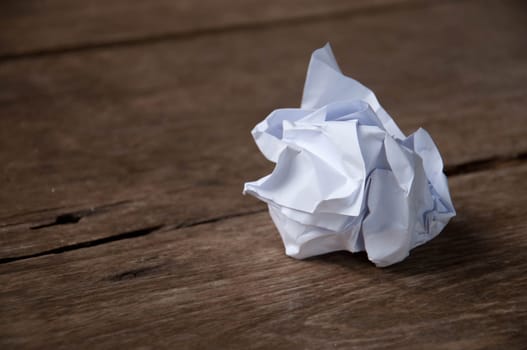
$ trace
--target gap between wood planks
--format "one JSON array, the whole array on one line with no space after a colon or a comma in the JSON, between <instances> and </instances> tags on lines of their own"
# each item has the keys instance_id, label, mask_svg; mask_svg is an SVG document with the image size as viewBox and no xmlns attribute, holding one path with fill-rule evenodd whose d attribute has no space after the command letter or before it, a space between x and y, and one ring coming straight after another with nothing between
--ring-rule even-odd
<instances>
[{"instance_id":1,"label":"gap between wood planks","mask_svg":"<svg viewBox=\"0 0 527 350\"><path fill-rule=\"evenodd\" d=\"M124 232L98 239L73 244L47 250L37 253L12 257L0 258L0 264L4 264L53 254L59 254L80 249L88 248L112 242L146 236L152 233L162 231L174 230L212 223L238 217L254 215L265 212L268 209L261 209L239 213L235 213L187 223L184 222L176 225L169 225L161 224L131 231ZM527 160L527 152L523 152L512 156L504 157L494 157L477 160L457 165L447 166L444 170L447 176L452 177L466 174L492 170L507 167L518 166ZM36 230L53 226L78 223L82 218L108 211L112 208L124 204L131 202L129 201L121 201L115 203L78 211L61 214L56 217L52 222L31 227L31 229Z\"/></svg>"},{"instance_id":2,"label":"gap between wood planks","mask_svg":"<svg viewBox=\"0 0 527 350\"><path fill-rule=\"evenodd\" d=\"M59 254L80 249L92 247L104 244L122 240L145 236L155 232L173 230L211 223L233 218L252 215L266 211L266 209L261 209L247 212L235 213L197 221L189 223L183 223L175 225L166 225L162 224L148 227L136 230L119 233L115 235L89 241L77 243L47 250L37 253L13 257L1 258L0 264L4 264L12 262L34 258L47 255ZM30 229L37 229L57 225L76 223L82 218L81 214L89 211L91 215L96 212L98 208L59 215L55 221L55 223L33 227ZM68 216L79 218L74 221L56 223L59 217L63 217Z\"/></svg>"},{"instance_id":3,"label":"gap between wood planks","mask_svg":"<svg viewBox=\"0 0 527 350\"><path fill-rule=\"evenodd\" d=\"M217 28L211 27L179 32L170 32L163 34L132 38L124 40L102 42L98 43L66 46L30 51L24 53L8 54L0 55L0 64L16 60L37 58L79 52L101 50L112 48L147 45L176 40L189 39L210 35L218 35L241 31L251 31L274 27L272 28L288 27L300 25L307 23L313 23L355 16L375 14L424 8L435 6L439 6L450 3L459 2L459 0L447 0L440 3L430 2L411 1L404 3L398 3L386 4L382 6L376 6L334 11L320 14L305 15L301 17L294 17L278 19L266 21L261 21L233 24Z\"/></svg>"}]
</instances>

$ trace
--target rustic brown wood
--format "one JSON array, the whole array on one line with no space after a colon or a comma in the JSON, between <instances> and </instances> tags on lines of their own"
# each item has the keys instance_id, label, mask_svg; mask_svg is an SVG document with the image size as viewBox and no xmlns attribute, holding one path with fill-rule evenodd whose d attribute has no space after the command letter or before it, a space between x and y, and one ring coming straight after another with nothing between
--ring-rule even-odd
<instances>
[{"instance_id":1,"label":"rustic brown wood","mask_svg":"<svg viewBox=\"0 0 527 350\"><path fill-rule=\"evenodd\" d=\"M527 343L527 278L527 220L527 155L525 10L522 1L460 1L453 3L401 0L351 1L228 1L190 6L188 1L122 2L29 1L4 3L0 12L0 229L0 348L109 348L350 349L523 349ZM363 254L335 253L302 261L286 258L281 241L261 201L241 196L242 183L266 174L273 168L258 152L249 134L250 128L274 108L298 105L309 53L330 39L344 71L370 86L406 133L425 126L437 142L450 174L451 191L458 215L438 238L415 250L403 263L377 270Z\"/></svg>"},{"instance_id":2,"label":"rustic brown wood","mask_svg":"<svg viewBox=\"0 0 527 350\"><path fill-rule=\"evenodd\" d=\"M257 26L268 23L303 20L318 16L339 15L350 11L384 9L389 5L425 3L424 1L398 0L363 0L357 1L335 0L324 1L308 0L270 1L246 0L242 1L230 0L225 1L159 0L146 1L132 0L119 0L110 2L102 0L89 1L69 0L32 0L26 1L4 0L0 13L0 56L8 57L30 53L69 49L90 46L97 46L123 42L141 42L153 38L158 39L199 34L213 31Z\"/></svg>"},{"instance_id":3,"label":"rustic brown wood","mask_svg":"<svg viewBox=\"0 0 527 350\"><path fill-rule=\"evenodd\" d=\"M250 349L270 348L283 349L359 348L366 349L522 349L527 342L526 251L527 247L525 202L527 165L454 177L450 182L459 215L438 238L414 250L406 261L385 269L377 269L361 255L338 253L302 261L293 260L285 256L279 238L266 212L178 230L160 230L144 237L69 252L0 265L0 342L3 347L34 347L65 348L78 343L83 347L114 348L118 346L171 347L181 349L217 348Z\"/></svg>"},{"instance_id":4,"label":"rustic brown wood","mask_svg":"<svg viewBox=\"0 0 527 350\"><path fill-rule=\"evenodd\" d=\"M527 68L524 23L519 2L469 2L347 16L278 28L264 28L147 45L106 49L8 62L0 65L0 161L3 165L0 175L4 188L0 193L1 243L0 258L23 256L158 225L175 226L263 209L258 202L245 202L239 195L243 182L267 174L272 167L257 151L249 135L250 128L274 108L298 105L309 53L330 38L344 70L373 88L387 108L407 133L422 125L432 134L449 166L495 157L512 157L527 150L525 118ZM44 226L80 211L78 224ZM97 207L95 215L80 215Z\"/></svg>"},{"instance_id":5,"label":"rustic brown wood","mask_svg":"<svg viewBox=\"0 0 527 350\"><path fill-rule=\"evenodd\" d=\"M84 206L67 206L4 218L3 221L8 223L0 225L1 242L0 251L0 262L27 256L62 247L125 234L139 230L162 226L167 228L184 227L198 223L218 220L227 217L265 211L263 203L245 198L241 194L242 188L240 184L230 185L205 184L166 192L161 190L132 195L128 199L120 202L105 203L96 207Z\"/></svg>"}]
</instances>

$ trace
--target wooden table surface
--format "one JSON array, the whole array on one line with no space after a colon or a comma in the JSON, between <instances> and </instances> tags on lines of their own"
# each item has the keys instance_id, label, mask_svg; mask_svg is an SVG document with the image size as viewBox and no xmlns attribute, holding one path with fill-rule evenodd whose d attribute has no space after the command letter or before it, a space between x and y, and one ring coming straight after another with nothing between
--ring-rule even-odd
<instances>
[{"instance_id":1,"label":"wooden table surface","mask_svg":"<svg viewBox=\"0 0 527 350\"><path fill-rule=\"evenodd\" d=\"M138 1L6 0L0 8L0 349L33 348L321 349L527 349L527 5L525 1L300 0ZM384 269L373 267L364 254L334 253L301 261L288 258L263 203L240 194L244 182L262 177L272 169L253 143L249 130L275 108L298 106L310 53L330 40L344 72L371 87L406 134L422 126L431 133L443 156L457 215L438 238L414 250L406 261Z\"/></svg>"}]
</instances>

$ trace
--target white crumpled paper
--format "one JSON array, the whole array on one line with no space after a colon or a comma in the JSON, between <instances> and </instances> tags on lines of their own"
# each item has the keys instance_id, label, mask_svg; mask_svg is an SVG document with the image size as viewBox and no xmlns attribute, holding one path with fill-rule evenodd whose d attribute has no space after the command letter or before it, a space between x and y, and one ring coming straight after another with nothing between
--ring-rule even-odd
<instances>
[{"instance_id":1,"label":"white crumpled paper","mask_svg":"<svg viewBox=\"0 0 527 350\"><path fill-rule=\"evenodd\" d=\"M270 214L283 240L287 255L300 259L339 250L347 250L353 252L366 251L369 259L378 266L387 266L401 261L408 256L410 249L423 244L438 235L455 213L451 199L440 153L428 133L423 128L406 137L379 103L373 92L358 82L342 74L328 44L312 54L307 74L301 108L276 109L251 131L255 141L264 156L277 165L272 173L256 181L245 183L244 192L253 195L268 204Z\"/></svg>"}]
</instances>

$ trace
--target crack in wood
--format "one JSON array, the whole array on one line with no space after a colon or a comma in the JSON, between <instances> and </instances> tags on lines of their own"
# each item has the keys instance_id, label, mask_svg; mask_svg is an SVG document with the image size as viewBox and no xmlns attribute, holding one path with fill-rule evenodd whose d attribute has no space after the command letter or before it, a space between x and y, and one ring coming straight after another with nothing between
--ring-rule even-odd
<instances>
[{"instance_id":1,"label":"crack in wood","mask_svg":"<svg viewBox=\"0 0 527 350\"><path fill-rule=\"evenodd\" d=\"M518 165L527 160L527 152L523 152L513 155L509 156L493 157L482 159L472 161L456 165L450 166L446 166L444 170L446 175L450 177L489 170Z\"/></svg>"},{"instance_id":2,"label":"crack in wood","mask_svg":"<svg viewBox=\"0 0 527 350\"><path fill-rule=\"evenodd\" d=\"M260 209L247 212L229 214L202 220L188 222L184 222L174 225L167 225L163 224L126 232L99 239L64 246L32 254L13 257L0 258L0 264L3 264L47 255L58 254L75 250L92 247L121 240L139 237L146 236L163 228L166 230L175 230L195 226L213 223L233 218L247 216L264 212L268 209ZM461 175L506 167L519 165L527 159L527 152L523 152L512 156L506 157L493 157L445 167L445 172L449 177L453 177ZM58 215L53 222L32 227L30 229L40 229L57 225L72 224L77 223L83 218L99 212L105 212L109 208L132 202L130 200L126 200L94 208ZM119 278L115 276L114 280L132 278L141 273L141 271L129 271L122 274Z\"/></svg>"},{"instance_id":3,"label":"crack in wood","mask_svg":"<svg viewBox=\"0 0 527 350\"><path fill-rule=\"evenodd\" d=\"M375 6L360 8L340 9L336 11L314 14L309 14L298 17L287 17L270 20L257 21L232 24L217 28L212 27L178 32L170 32L118 41L111 41L95 43L88 43L81 45L74 45L51 48L46 48L38 50L25 52L0 55L0 64L22 59L28 59L60 55L78 52L102 50L106 49L146 45L150 45L170 41L191 39L211 35L217 35L242 31L251 31L272 28L280 28L327 21L346 18L359 15L366 15L413 9L425 8L431 6L440 6L450 2L454 2L454 0L444 1L439 5L431 3L425 3L418 1L411 1L404 3L385 4L384 6Z\"/></svg>"},{"instance_id":4,"label":"crack in wood","mask_svg":"<svg viewBox=\"0 0 527 350\"><path fill-rule=\"evenodd\" d=\"M225 215L203 220L196 221L188 223L181 223L176 225L170 226L162 224L141 229L122 233L98 239L64 246L32 254L13 257L0 258L0 264L4 264L43 256L47 255L58 254L91 247L122 240L145 236L164 228L165 230L186 228L206 224L213 223L232 218L258 214L266 211L268 209L261 209L252 211L240 213Z\"/></svg>"},{"instance_id":5,"label":"crack in wood","mask_svg":"<svg viewBox=\"0 0 527 350\"><path fill-rule=\"evenodd\" d=\"M48 250L33 254L13 257L0 258L0 264L10 263L11 262L49 255L55 254L59 254L76 250L96 246L121 240L145 236L159 230L165 226L163 225L158 225L136 230L129 231L106 237L89 241L68 245Z\"/></svg>"},{"instance_id":6,"label":"crack in wood","mask_svg":"<svg viewBox=\"0 0 527 350\"><path fill-rule=\"evenodd\" d=\"M95 211L91 210L87 210L89 211L83 211L74 213L70 213L62 214L57 216L54 222L44 224L30 227L30 229L35 230L53 226L78 223L83 217L91 215Z\"/></svg>"},{"instance_id":7,"label":"crack in wood","mask_svg":"<svg viewBox=\"0 0 527 350\"><path fill-rule=\"evenodd\" d=\"M131 202L130 200L126 200L117 202L87 209L61 214L55 217L54 221L30 227L30 229L35 230L41 229L45 228L59 225L74 224L78 223L82 218L101 213L107 212L108 209L127 204Z\"/></svg>"}]
</instances>

